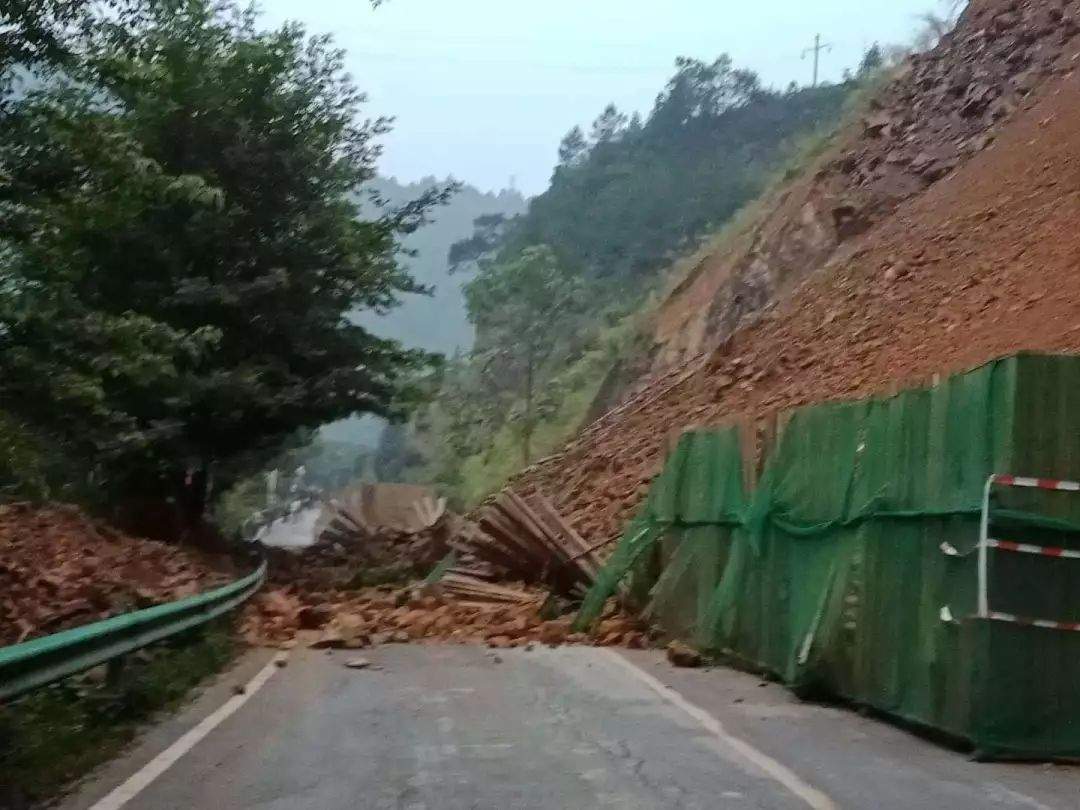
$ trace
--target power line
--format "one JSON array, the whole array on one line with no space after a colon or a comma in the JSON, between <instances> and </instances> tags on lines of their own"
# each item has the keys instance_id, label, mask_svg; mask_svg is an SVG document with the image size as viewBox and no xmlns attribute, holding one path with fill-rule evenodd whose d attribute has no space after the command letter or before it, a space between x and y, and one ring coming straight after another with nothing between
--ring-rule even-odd
<instances>
[{"instance_id":1,"label":"power line","mask_svg":"<svg viewBox=\"0 0 1080 810\"><path fill-rule=\"evenodd\" d=\"M820 55L822 51L831 51L833 47L831 43L822 43L820 34L815 34L814 45L803 50L801 58L805 59L808 54L813 53L813 75L811 87L816 87L818 83Z\"/></svg>"}]
</instances>

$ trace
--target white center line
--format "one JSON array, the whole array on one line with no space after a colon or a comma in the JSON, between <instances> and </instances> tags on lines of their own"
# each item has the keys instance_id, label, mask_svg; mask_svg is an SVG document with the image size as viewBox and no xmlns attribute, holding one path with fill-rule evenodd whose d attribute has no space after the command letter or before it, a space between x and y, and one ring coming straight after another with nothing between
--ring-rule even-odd
<instances>
[{"instance_id":1,"label":"white center line","mask_svg":"<svg viewBox=\"0 0 1080 810\"><path fill-rule=\"evenodd\" d=\"M609 649L601 647L601 651L664 699L687 714L723 743L735 750L795 796L815 810L838 810L837 805L826 795L803 780L790 769L745 741L728 733L718 719L704 709L692 703L679 693L619 654Z\"/></svg>"},{"instance_id":2,"label":"white center line","mask_svg":"<svg viewBox=\"0 0 1080 810\"><path fill-rule=\"evenodd\" d=\"M268 664L246 685L243 694L235 695L213 713L181 737L118 787L92 806L89 810L118 810L128 803L203 739L213 730L242 706L267 682L279 667L278 660L287 658L281 654Z\"/></svg>"}]
</instances>

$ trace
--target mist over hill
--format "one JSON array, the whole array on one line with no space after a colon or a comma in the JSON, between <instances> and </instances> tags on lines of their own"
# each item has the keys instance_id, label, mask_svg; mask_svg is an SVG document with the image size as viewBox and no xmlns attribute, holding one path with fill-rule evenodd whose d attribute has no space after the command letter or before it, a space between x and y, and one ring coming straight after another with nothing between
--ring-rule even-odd
<instances>
[{"instance_id":1,"label":"mist over hill","mask_svg":"<svg viewBox=\"0 0 1080 810\"><path fill-rule=\"evenodd\" d=\"M404 261L417 281L434 289L430 296L407 296L401 305L383 317L365 311L357 320L378 335L400 341L405 345L451 355L471 350L474 339L474 328L467 320L461 287L471 277L468 272L449 273L447 258L450 246L474 233L474 219L484 215L501 214L510 217L523 213L528 203L518 191L505 189L496 193L484 192L466 184L451 198L448 204L434 211L430 222L404 240L405 246L416 254ZM381 431L382 420L375 418L353 418L327 426L322 432L323 437L330 440L375 446ZM446 182L434 177L425 177L416 182L403 184L394 178L378 177L367 186L394 208L416 198L431 187Z\"/></svg>"}]
</instances>

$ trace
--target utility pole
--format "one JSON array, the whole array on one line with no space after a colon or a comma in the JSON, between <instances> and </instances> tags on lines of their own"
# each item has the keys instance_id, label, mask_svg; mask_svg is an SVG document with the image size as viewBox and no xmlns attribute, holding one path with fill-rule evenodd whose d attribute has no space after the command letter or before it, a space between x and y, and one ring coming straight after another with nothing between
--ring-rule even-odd
<instances>
[{"instance_id":1,"label":"utility pole","mask_svg":"<svg viewBox=\"0 0 1080 810\"><path fill-rule=\"evenodd\" d=\"M818 84L820 55L822 51L831 51L832 47L831 43L822 43L820 34L815 34L814 46L804 49L802 53L802 58L805 59L808 54L813 53L813 76L811 88L815 88Z\"/></svg>"}]
</instances>

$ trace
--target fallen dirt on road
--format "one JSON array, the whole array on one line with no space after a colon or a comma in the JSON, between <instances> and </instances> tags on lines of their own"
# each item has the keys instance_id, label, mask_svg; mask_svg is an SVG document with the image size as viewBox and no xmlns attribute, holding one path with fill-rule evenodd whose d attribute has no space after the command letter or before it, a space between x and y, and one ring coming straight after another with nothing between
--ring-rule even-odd
<instances>
[{"instance_id":1,"label":"fallen dirt on road","mask_svg":"<svg viewBox=\"0 0 1080 810\"><path fill-rule=\"evenodd\" d=\"M532 598L516 605L473 602L444 597L436 586L420 588L384 586L354 591L313 593L293 588L278 588L261 594L246 608L241 626L245 639L252 644L289 648L301 644L319 648L360 649L386 643L443 643L484 644L493 648L512 648L538 644L576 643L639 648L650 646L645 626L637 619L622 614L612 600L593 633L574 633L571 613L547 619L552 609L544 592L521 585L519 589Z\"/></svg>"},{"instance_id":2,"label":"fallen dirt on road","mask_svg":"<svg viewBox=\"0 0 1080 810\"><path fill-rule=\"evenodd\" d=\"M255 598L245 611L242 628L248 642L284 647L305 644L320 648L358 649L383 643L430 642L482 643L497 649L538 644L585 643L636 648L648 646L644 623L621 614L613 600L591 633L575 633L572 628L574 605L594 581L599 567L586 541L568 528L546 500L527 501L506 490L479 509L473 521L442 510L434 523L410 533L373 521L351 521L321 535L314 545L303 549L269 550L271 589ZM372 577L391 576L399 583L370 587ZM430 573L429 581L404 582Z\"/></svg>"}]
</instances>

